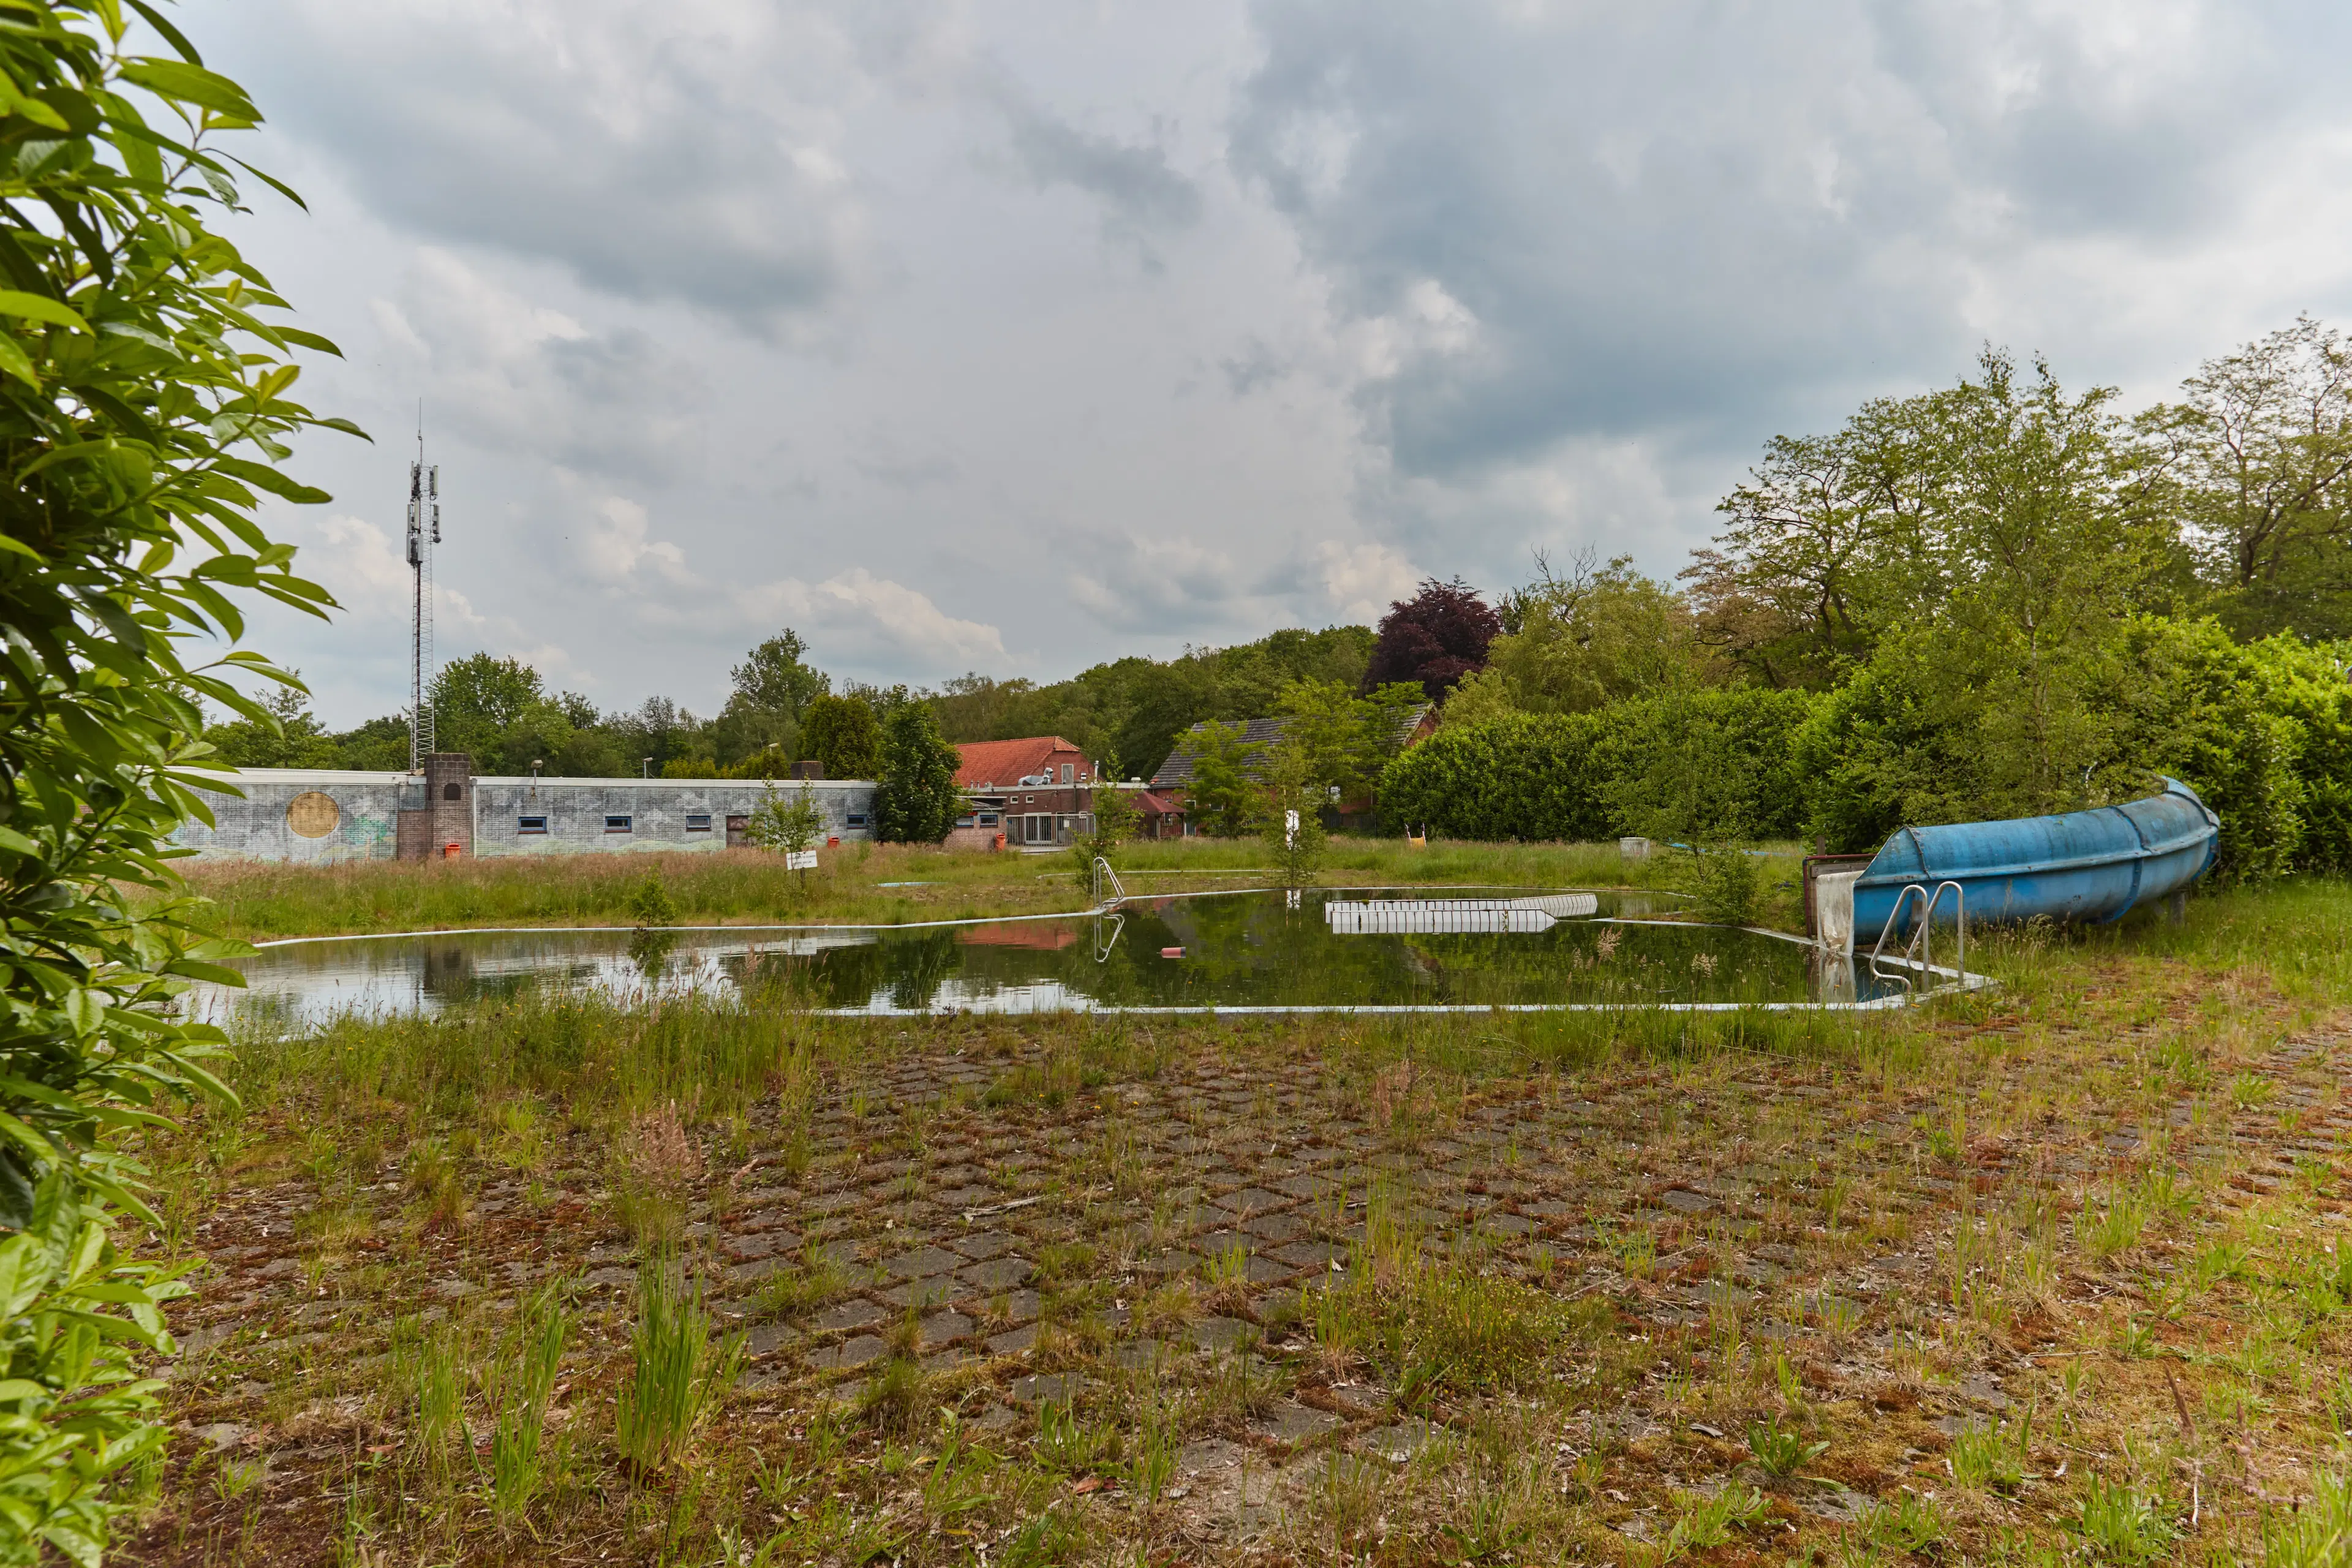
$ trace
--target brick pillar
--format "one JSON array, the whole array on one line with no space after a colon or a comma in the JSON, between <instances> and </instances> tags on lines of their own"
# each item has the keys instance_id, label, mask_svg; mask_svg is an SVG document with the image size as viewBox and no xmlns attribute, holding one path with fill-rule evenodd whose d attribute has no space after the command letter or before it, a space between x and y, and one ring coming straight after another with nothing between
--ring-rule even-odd
<instances>
[{"instance_id":1,"label":"brick pillar","mask_svg":"<svg viewBox=\"0 0 2352 1568\"><path fill-rule=\"evenodd\" d=\"M429 753L425 762L425 794L432 828L425 858L442 858L446 844L459 844L459 856L469 857L473 854L473 805L470 753Z\"/></svg>"}]
</instances>

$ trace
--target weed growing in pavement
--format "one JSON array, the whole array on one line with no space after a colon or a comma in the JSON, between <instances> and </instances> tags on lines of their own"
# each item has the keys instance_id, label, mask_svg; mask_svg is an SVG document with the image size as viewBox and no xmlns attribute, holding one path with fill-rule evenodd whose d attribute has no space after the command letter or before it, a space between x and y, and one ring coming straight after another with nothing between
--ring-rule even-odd
<instances>
[{"instance_id":1,"label":"weed growing in pavement","mask_svg":"<svg viewBox=\"0 0 2352 1568\"><path fill-rule=\"evenodd\" d=\"M562 1285L546 1286L529 1301L515 1325L485 1367L484 1394L493 1414L489 1476L494 1510L501 1523L516 1521L541 1491L547 1472L545 1445L549 1405L572 1324L562 1304Z\"/></svg>"},{"instance_id":2,"label":"weed growing in pavement","mask_svg":"<svg viewBox=\"0 0 2352 1568\"><path fill-rule=\"evenodd\" d=\"M699 1285L687 1287L674 1260L656 1256L639 1268L638 1315L632 1332L632 1372L617 1395L615 1434L618 1448L637 1475L648 1479L663 1471L684 1455L721 1394L733 1384L744 1354L740 1335L714 1341Z\"/></svg>"},{"instance_id":3,"label":"weed growing in pavement","mask_svg":"<svg viewBox=\"0 0 2352 1568\"><path fill-rule=\"evenodd\" d=\"M1776 1416L1748 1423L1745 1433L1750 1452L1766 1473L1777 1479L1790 1477L1828 1450L1827 1441L1807 1441L1800 1431L1782 1427Z\"/></svg>"},{"instance_id":4,"label":"weed growing in pavement","mask_svg":"<svg viewBox=\"0 0 2352 1568\"><path fill-rule=\"evenodd\" d=\"M2341 1471L2322 1471L2315 1477L2311 1500L2292 1510L2267 1510L2263 1521L2263 1568L2339 1568L2352 1554L2352 1479Z\"/></svg>"},{"instance_id":5,"label":"weed growing in pavement","mask_svg":"<svg viewBox=\"0 0 2352 1568\"><path fill-rule=\"evenodd\" d=\"M2179 1526L2160 1500L2143 1493L2128 1483L2095 1475L2087 1479L2073 1525L2085 1542L2105 1561L2128 1566L2162 1561L2179 1534Z\"/></svg>"},{"instance_id":6,"label":"weed growing in pavement","mask_svg":"<svg viewBox=\"0 0 2352 1568\"><path fill-rule=\"evenodd\" d=\"M1677 1562L1694 1552L1711 1551L1730 1542L1734 1531L1754 1523L1763 1516L1767 1504L1761 1493L1753 1488L1726 1487L1710 1497L1682 1493L1675 1520L1658 1547L1656 1561L1664 1564Z\"/></svg>"},{"instance_id":7,"label":"weed growing in pavement","mask_svg":"<svg viewBox=\"0 0 2352 1568\"><path fill-rule=\"evenodd\" d=\"M2022 1430L2004 1426L1969 1426L1954 1436L1946 1458L1954 1479L1958 1485L1975 1489L2011 1492L2022 1483L2028 1441Z\"/></svg>"}]
</instances>

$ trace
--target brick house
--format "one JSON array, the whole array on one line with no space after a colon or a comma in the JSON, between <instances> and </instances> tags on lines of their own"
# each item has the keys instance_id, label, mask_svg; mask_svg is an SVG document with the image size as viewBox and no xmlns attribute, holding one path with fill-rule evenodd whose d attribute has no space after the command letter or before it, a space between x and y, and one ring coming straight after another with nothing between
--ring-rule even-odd
<instances>
[{"instance_id":1,"label":"brick house","mask_svg":"<svg viewBox=\"0 0 2352 1568\"><path fill-rule=\"evenodd\" d=\"M1001 832L1008 847L1066 845L1092 828L1092 792L1098 771L1076 744L1058 736L960 743L957 782L967 800L951 842L966 836L990 842Z\"/></svg>"}]
</instances>

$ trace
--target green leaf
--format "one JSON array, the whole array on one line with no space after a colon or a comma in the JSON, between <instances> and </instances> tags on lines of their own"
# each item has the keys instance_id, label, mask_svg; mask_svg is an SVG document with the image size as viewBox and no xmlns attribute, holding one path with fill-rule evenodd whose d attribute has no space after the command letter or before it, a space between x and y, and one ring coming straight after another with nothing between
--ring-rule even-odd
<instances>
[{"instance_id":1,"label":"green leaf","mask_svg":"<svg viewBox=\"0 0 2352 1568\"><path fill-rule=\"evenodd\" d=\"M168 100L197 106L233 120L257 124L261 117L241 86L205 68L184 61L142 57L123 61L121 78Z\"/></svg>"},{"instance_id":2,"label":"green leaf","mask_svg":"<svg viewBox=\"0 0 2352 1568\"><path fill-rule=\"evenodd\" d=\"M328 492L300 484L273 467L246 459L225 456L216 459L214 465L216 471L247 482L258 489L299 504L320 504L332 500Z\"/></svg>"},{"instance_id":3,"label":"green leaf","mask_svg":"<svg viewBox=\"0 0 2352 1568\"><path fill-rule=\"evenodd\" d=\"M20 343L11 334L0 333L0 370L21 380L37 391L40 389L40 382L32 362Z\"/></svg>"},{"instance_id":4,"label":"green leaf","mask_svg":"<svg viewBox=\"0 0 2352 1568\"><path fill-rule=\"evenodd\" d=\"M0 289L0 314L18 317L66 327L85 333L91 331L89 326L81 314L67 304L42 295L14 289Z\"/></svg>"}]
</instances>

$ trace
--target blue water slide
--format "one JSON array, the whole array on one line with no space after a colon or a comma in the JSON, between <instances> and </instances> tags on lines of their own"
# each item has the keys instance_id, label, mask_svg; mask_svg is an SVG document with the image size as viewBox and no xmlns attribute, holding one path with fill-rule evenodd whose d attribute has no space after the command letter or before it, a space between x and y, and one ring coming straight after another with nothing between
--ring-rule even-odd
<instances>
[{"instance_id":1,"label":"blue water slide","mask_svg":"<svg viewBox=\"0 0 2352 1568\"><path fill-rule=\"evenodd\" d=\"M2128 804L2074 813L2010 820L1898 829L1854 882L1853 931L1857 946L1875 942L1906 885L1956 882L1963 889L1969 921L2047 918L2056 921L2107 922L2121 919L2130 909L2184 889L2211 868L2218 846L2218 818L2188 785L2166 777L2163 793ZM1947 898L1935 914L1939 926L1951 917L1951 901Z\"/></svg>"}]
</instances>

